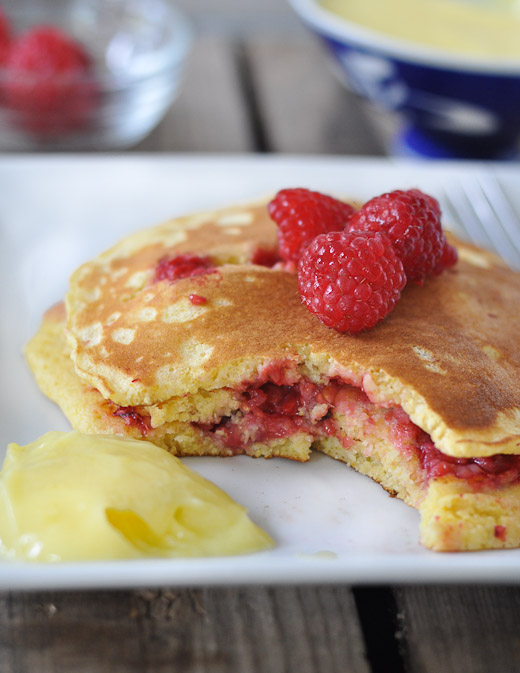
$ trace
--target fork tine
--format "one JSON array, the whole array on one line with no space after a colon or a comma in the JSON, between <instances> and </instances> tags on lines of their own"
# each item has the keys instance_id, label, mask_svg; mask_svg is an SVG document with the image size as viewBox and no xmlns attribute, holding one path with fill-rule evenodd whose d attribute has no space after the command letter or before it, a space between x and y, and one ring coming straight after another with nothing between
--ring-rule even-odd
<instances>
[{"instance_id":1,"label":"fork tine","mask_svg":"<svg viewBox=\"0 0 520 673\"><path fill-rule=\"evenodd\" d=\"M444 187L444 200L450 211L451 215L458 226L469 239L472 243L486 247L494 248L493 243L479 220L476 216L461 184L449 181Z\"/></svg>"},{"instance_id":2,"label":"fork tine","mask_svg":"<svg viewBox=\"0 0 520 673\"><path fill-rule=\"evenodd\" d=\"M480 177L480 182L483 192L487 199L491 208L494 210L499 225L504 232L512 248L512 252L518 264L520 261L520 218L513 208L502 186L496 177L491 174L487 174Z\"/></svg>"},{"instance_id":3,"label":"fork tine","mask_svg":"<svg viewBox=\"0 0 520 673\"><path fill-rule=\"evenodd\" d=\"M483 189L482 185L478 179L463 181L463 188L465 189L467 197L476 216L481 224L493 246L494 250L507 261L510 261L511 244L506 236L504 231L496 214L490 204L490 200L486 195Z\"/></svg>"},{"instance_id":4,"label":"fork tine","mask_svg":"<svg viewBox=\"0 0 520 673\"><path fill-rule=\"evenodd\" d=\"M463 229L473 243L492 250L499 254L511 267L520 269L520 222L497 179L487 174L460 182L459 184L451 183L445 186L445 199L451 211L456 215Z\"/></svg>"}]
</instances>

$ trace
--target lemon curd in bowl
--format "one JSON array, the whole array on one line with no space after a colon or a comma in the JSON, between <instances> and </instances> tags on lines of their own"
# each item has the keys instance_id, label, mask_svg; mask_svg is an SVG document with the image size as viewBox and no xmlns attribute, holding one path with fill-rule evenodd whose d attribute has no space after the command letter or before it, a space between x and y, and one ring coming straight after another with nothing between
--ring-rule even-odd
<instances>
[{"instance_id":1,"label":"lemon curd in bowl","mask_svg":"<svg viewBox=\"0 0 520 673\"><path fill-rule=\"evenodd\" d=\"M457 54L490 59L520 59L520 4L515 0L394 0L390 2L385 0L320 0L320 6L346 20L388 36L427 47Z\"/></svg>"},{"instance_id":2,"label":"lemon curd in bowl","mask_svg":"<svg viewBox=\"0 0 520 673\"><path fill-rule=\"evenodd\" d=\"M434 158L456 158L504 160L517 158L520 134L520 43L517 38L520 33L520 11L513 0L397 0L390 2L378 0L290 0L291 5L306 25L323 43L341 80L349 88L379 108L391 111L398 122L397 132L388 149L393 154Z\"/></svg>"}]
</instances>

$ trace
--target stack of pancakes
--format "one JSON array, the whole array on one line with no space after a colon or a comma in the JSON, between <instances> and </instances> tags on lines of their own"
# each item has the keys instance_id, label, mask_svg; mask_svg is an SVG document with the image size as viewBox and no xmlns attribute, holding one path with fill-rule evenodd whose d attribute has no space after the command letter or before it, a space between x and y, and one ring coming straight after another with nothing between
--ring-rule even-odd
<instances>
[{"instance_id":1,"label":"stack of pancakes","mask_svg":"<svg viewBox=\"0 0 520 673\"><path fill-rule=\"evenodd\" d=\"M518 348L520 329L520 277L489 253L458 241L459 264L420 285L409 284L392 314L372 330L353 336L327 328L301 304L296 275L274 265L277 249L276 229L263 202L188 216L133 235L79 268L72 276L65 304L50 309L25 352L41 390L60 405L73 427L81 431L144 438L178 455L276 456L306 461L315 448L367 475L421 512L421 541L436 551L520 546L520 457L517 477L516 454L520 454L520 352ZM157 267L166 260L187 254L209 257L214 266L204 273L175 280L156 280ZM499 459L481 460L499 454Z\"/></svg>"}]
</instances>

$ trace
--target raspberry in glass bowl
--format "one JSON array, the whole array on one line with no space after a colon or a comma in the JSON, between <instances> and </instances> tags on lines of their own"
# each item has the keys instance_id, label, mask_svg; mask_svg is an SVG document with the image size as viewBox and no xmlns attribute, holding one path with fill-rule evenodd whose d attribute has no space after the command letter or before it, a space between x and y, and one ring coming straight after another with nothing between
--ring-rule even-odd
<instances>
[{"instance_id":1,"label":"raspberry in glass bowl","mask_svg":"<svg viewBox=\"0 0 520 673\"><path fill-rule=\"evenodd\" d=\"M183 15L164 0L56 0L41 2L25 0L0 0L0 148L10 150L103 150L129 147L143 139L163 117L177 94L191 39L190 28Z\"/></svg>"}]
</instances>

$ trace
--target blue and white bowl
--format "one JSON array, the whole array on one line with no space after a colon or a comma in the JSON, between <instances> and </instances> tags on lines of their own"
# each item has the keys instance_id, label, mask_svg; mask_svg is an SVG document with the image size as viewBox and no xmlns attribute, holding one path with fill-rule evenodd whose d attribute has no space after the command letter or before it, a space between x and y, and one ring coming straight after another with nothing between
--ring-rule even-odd
<instances>
[{"instance_id":1,"label":"blue and white bowl","mask_svg":"<svg viewBox=\"0 0 520 673\"><path fill-rule=\"evenodd\" d=\"M307 26L323 43L336 64L342 80L349 88L378 106L396 112L403 119L403 127L395 143L395 153L441 158L509 159L517 157L520 134L520 60L492 60L468 56L455 56L441 50L416 45L375 32L350 22L326 10L315 0L289 0L293 8Z\"/></svg>"}]
</instances>

